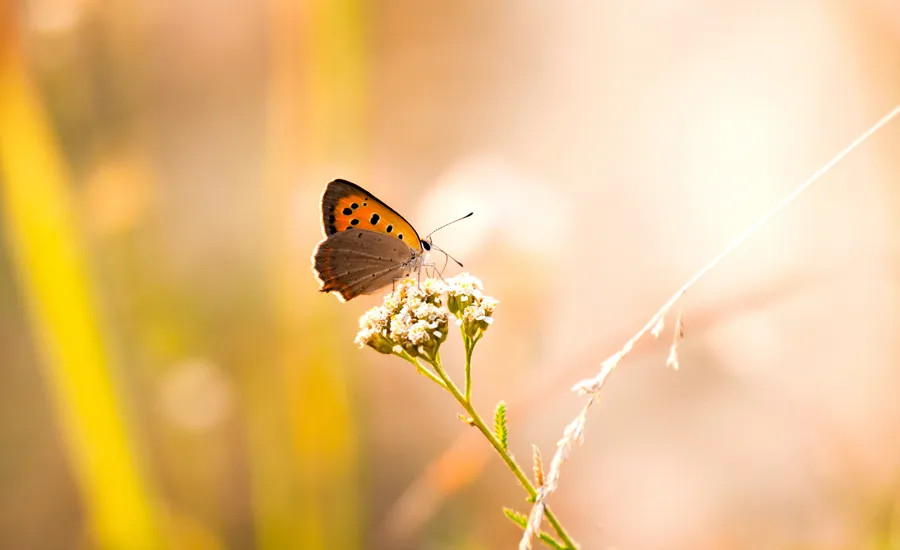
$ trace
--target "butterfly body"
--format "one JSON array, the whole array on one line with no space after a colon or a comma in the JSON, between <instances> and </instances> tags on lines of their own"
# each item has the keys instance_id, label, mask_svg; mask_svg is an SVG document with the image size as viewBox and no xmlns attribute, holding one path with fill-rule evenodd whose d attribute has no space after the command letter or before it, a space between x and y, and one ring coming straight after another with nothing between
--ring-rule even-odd
<instances>
[{"instance_id":1,"label":"butterfly body","mask_svg":"<svg viewBox=\"0 0 900 550\"><path fill-rule=\"evenodd\" d=\"M322 197L322 227L325 239L318 244L312 258L314 272L320 282L320 292L335 292L341 301L348 301L360 295L374 293L413 272L417 273L425 265L426 255L431 249L430 238L420 239L414 228L398 213L358 185L338 178L327 185Z\"/></svg>"}]
</instances>

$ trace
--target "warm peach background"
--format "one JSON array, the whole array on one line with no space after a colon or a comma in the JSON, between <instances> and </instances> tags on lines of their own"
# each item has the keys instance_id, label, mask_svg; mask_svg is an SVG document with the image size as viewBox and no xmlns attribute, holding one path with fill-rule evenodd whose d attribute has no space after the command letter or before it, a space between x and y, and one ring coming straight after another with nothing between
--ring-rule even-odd
<instances>
[{"instance_id":1,"label":"warm peach background","mask_svg":"<svg viewBox=\"0 0 900 550\"><path fill-rule=\"evenodd\" d=\"M890 0L762 2L475 2L33 0L2 9L4 58L22 61L64 167L64 193L72 203L95 308L122 419L168 546L179 548L297 548L476 549L516 547L519 531L500 514L502 505L528 510L512 478L456 418L456 405L402 362L353 347L357 318L378 296L343 303L317 293L308 258L319 237L317 199L325 182L337 176L357 182L388 201L423 232L473 209L476 216L434 236L501 300L494 325L476 353L475 401L486 413L502 398L511 406L511 449L525 461L534 442L547 456L582 402L568 387L593 373L680 284L754 220L900 101L900 7ZM640 345L610 380L550 504L585 549L897 548L900 537L900 289L898 285L900 212L900 121L895 121L839 166L692 290L684 301L685 338L678 373L663 366L669 337ZM3 548L101 548L90 502L98 487L82 479L66 417L39 333L27 272L13 250L18 228L7 223L0 258L0 544ZM457 374L462 348L453 334L444 347L445 362ZM7 190L30 184L0 173ZM0 140L16 139L21 130L8 125Z\"/></svg>"}]
</instances>

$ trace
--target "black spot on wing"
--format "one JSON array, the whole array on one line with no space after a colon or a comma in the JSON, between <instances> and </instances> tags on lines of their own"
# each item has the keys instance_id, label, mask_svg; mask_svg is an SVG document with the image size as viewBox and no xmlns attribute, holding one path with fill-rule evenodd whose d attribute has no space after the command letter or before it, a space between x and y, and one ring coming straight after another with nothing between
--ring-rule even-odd
<instances>
[{"instance_id":1,"label":"black spot on wing","mask_svg":"<svg viewBox=\"0 0 900 550\"><path fill-rule=\"evenodd\" d=\"M348 207L343 209L342 212L345 215L350 215L354 212L353 211L352 209Z\"/></svg>"},{"instance_id":2,"label":"black spot on wing","mask_svg":"<svg viewBox=\"0 0 900 550\"><path fill-rule=\"evenodd\" d=\"M386 228L386 232L389 233L391 233L393 230L393 226L389 224Z\"/></svg>"},{"instance_id":3,"label":"black spot on wing","mask_svg":"<svg viewBox=\"0 0 900 550\"><path fill-rule=\"evenodd\" d=\"M359 206L360 205L355 202L351 204L351 208L354 210L358 208Z\"/></svg>"},{"instance_id":4,"label":"black spot on wing","mask_svg":"<svg viewBox=\"0 0 900 550\"><path fill-rule=\"evenodd\" d=\"M355 218L351 220L350 223L353 226L355 226L359 224L359 219L355 219Z\"/></svg>"},{"instance_id":5,"label":"black spot on wing","mask_svg":"<svg viewBox=\"0 0 900 550\"><path fill-rule=\"evenodd\" d=\"M403 240L403 236L402 234L398 234L398 238L399 240Z\"/></svg>"},{"instance_id":6,"label":"black spot on wing","mask_svg":"<svg viewBox=\"0 0 900 550\"><path fill-rule=\"evenodd\" d=\"M380 219L380 218L379 214L375 213L373 213L369 221L372 225L376 225Z\"/></svg>"}]
</instances>

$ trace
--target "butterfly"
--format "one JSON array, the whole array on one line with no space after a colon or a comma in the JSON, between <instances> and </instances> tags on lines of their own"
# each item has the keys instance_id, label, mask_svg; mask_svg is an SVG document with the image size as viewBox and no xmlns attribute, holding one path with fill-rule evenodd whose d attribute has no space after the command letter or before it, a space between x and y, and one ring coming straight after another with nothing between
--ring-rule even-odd
<instances>
[{"instance_id":1,"label":"butterfly","mask_svg":"<svg viewBox=\"0 0 900 550\"><path fill-rule=\"evenodd\" d=\"M343 303L363 294L372 294L414 272L419 273L425 266L434 266L426 261L427 253L434 249L440 251L432 242L430 234L422 240L410 223L392 208L358 185L342 179L336 179L327 184L321 199L322 228L325 239L318 243L312 257L312 268L320 283L320 292L333 292ZM471 216L471 212L460 220Z\"/></svg>"}]
</instances>

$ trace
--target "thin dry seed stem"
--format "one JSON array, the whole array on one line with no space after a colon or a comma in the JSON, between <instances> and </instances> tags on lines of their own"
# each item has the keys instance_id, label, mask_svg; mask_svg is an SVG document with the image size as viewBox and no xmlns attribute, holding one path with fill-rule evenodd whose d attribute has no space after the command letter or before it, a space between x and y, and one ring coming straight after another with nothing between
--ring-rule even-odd
<instances>
[{"instance_id":1,"label":"thin dry seed stem","mask_svg":"<svg viewBox=\"0 0 900 550\"><path fill-rule=\"evenodd\" d=\"M660 323L672 307L689 289L774 217L793 202L803 193L849 154L900 113L900 103L849 144L805 181L797 187L739 235L682 286L619 351L604 361L601 370L594 378L579 381L571 390L590 395L588 400L578 417L567 426L563 438L559 441L546 482L540 489L529 517L529 522L519 546L520 550L530 550L533 545L533 540L539 529L542 518L546 512L545 500L557 487L561 466L566 461L571 450L575 443L580 443L587 412L591 406L599 397L599 393L610 374L615 368L620 360L630 352L636 342Z\"/></svg>"},{"instance_id":2,"label":"thin dry seed stem","mask_svg":"<svg viewBox=\"0 0 900 550\"><path fill-rule=\"evenodd\" d=\"M668 356L666 360L666 365L677 371L679 367L678 356L678 350L680 342L683 338L684 334L683 329L683 310L680 309L676 318L675 327L673 331L673 337Z\"/></svg>"},{"instance_id":3,"label":"thin dry seed stem","mask_svg":"<svg viewBox=\"0 0 900 550\"><path fill-rule=\"evenodd\" d=\"M634 344L657 325L679 299L695 284L783 209L789 205L813 184L845 157L900 113L900 105L897 106L870 128L858 137L799 186L786 196L724 248L724 249L693 276L654 314L644 327L630 339L616 355L615 363L631 350ZM597 392L611 369L603 368L598 376L577 383L572 389L584 394Z\"/></svg>"}]
</instances>

